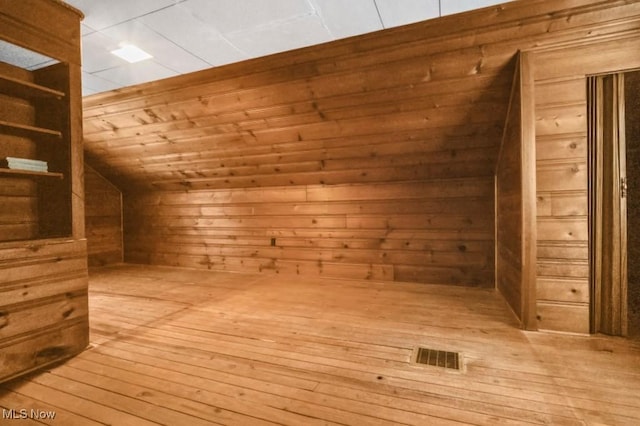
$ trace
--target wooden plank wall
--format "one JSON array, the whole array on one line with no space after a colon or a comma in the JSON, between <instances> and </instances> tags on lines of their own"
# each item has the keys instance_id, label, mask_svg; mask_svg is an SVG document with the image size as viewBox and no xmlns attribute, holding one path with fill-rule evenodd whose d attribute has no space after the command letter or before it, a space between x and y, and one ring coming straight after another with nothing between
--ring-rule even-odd
<instances>
[{"instance_id":1,"label":"wooden plank wall","mask_svg":"<svg viewBox=\"0 0 640 426\"><path fill-rule=\"evenodd\" d=\"M5 243L0 251L0 339L0 382L17 374L70 356L83 350L88 345L88 284L86 250L86 241L35 240L26 245L17 242L11 247Z\"/></svg>"},{"instance_id":2,"label":"wooden plank wall","mask_svg":"<svg viewBox=\"0 0 640 426\"><path fill-rule=\"evenodd\" d=\"M340 42L335 50L322 46L237 65L210 70L143 86L132 92L123 91L85 98L85 140L89 162L125 190L125 257L126 261L239 270L249 267L256 270L486 286L494 286L494 247L493 172L509 96L514 65L512 48L473 46L477 36L490 43L494 36L471 31L463 38L458 34L431 42L415 30L401 36L417 38L399 49L393 38L377 37ZM496 14L486 12L487 21Z\"/></svg>"},{"instance_id":3,"label":"wooden plank wall","mask_svg":"<svg viewBox=\"0 0 640 426\"><path fill-rule=\"evenodd\" d=\"M496 167L496 286L518 318L523 321L522 290L523 278L522 272L523 240L522 143L521 105L520 78L520 66L518 66L515 73L508 114L506 119L501 148Z\"/></svg>"},{"instance_id":4,"label":"wooden plank wall","mask_svg":"<svg viewBox=\"0 0 640 426\"><path fill-rule=\"evenodd\" d=\"M93 166L125 191L125 257L131 261L231 269L258 268L273 261L272 270L297 272L293 265L314 262L313 273L324 272L325 261L357 270L343 275L360 277L373 269L392 266L394 279L493 286L493 248L478 252L461 250L474 242L467 237L470 226L482 224L480 245L493 247L493 208L474 209L474 202L493 204L494 191L470 193L475 198L461 204L458 217L447 214L409 211L398 219L396 209L413 208L411 203L397 202L422 186L441 189L417 198L420 202L448 203L448 188L480 185L492 178L504 124L516 50L581 41L588 43L638 28L639 2L586 0L533 0L521 1L218 68L85 98L85 140L88 158ZM544 151L538 172L541 198L557 208L552 216L540 202L540 276L564 277L572 283L583 279L560 272L570 266L579 271L583 265L585 219L581 211L564 217L557 209L575 202L579 209L585 194L580 182L585 168L571 166L580 138L568 143L568 155ZM397 227L409 227L403 238L393 239L394 252L390 252L387 239L378 248L362 236L395 232ZM309 194L333 194L336 190L362 194L357 199L316 202ZM415 252L398 244L423 244L445 234L443 249ZM554 140L546 121L539 124L543 133L539 143L560 146L567 140ZM297 237L289 247L278 247L280 235ZM378 189L388 187L400 195L380 197ZM547 112L553 116L558 105L550 104ZM568 103L574 113L584 106ZM275 249L269 244L273 235L277 237ZM558 260L575 255L571 263ZM275 210L263 211L271 202Z\"/></svg>"},{"instance_id":5,"label":"wooden plank wall","mask_svg":"<svg viewBox=\"0 0 640 426\"><path fill-rule=\"evenodd\" d=\"M85 165L85 234L87 239L88 261L89 266L101 266L114 263L119 263L123 261L122 220L122 195L119 189L114 186L90 166Z\"/></svg>"},{"instance_id":6,"label":"wooden plank wall","mask_svg":"<svg viewBox=\"0 0 640 426\"><path fill-rule=\"evenodd\" d=\"M538 325L540 329L546 329L588 333L589 329L588 203L587 152L587 113L586 76L636 68L640 68L640 23L637 19L633 30L599 43L577 43L563 48L537 52L535 77L536 125L538 212L538 272L537 287Z\"/></svg>"},{"instance_id":7,"label":"wooden plank wall","mask_svg":"<svg viewBox=\"0 0 640 426\"><path fill-rule=\"evenodd\" d=\"M424 281L474 285L492 284L492 211L493 180L489 178L435 181L323 185L201 191L192 193L168 192L137 195L127 199L125 229L126 261L133 262L198 267L213 269L355 277L376 280Z\"/></svg>"}]
</instances>

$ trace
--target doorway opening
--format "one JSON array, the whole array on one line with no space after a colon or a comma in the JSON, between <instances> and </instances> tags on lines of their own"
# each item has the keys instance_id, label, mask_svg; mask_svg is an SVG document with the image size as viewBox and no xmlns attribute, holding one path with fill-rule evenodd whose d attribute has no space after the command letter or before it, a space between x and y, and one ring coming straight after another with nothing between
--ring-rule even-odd
<instances>
[{"instance_id":1,"label":"doorway opening","mask_svg":"<svg viewBox=\"0 0 640 426\"><path fill-rule=\"evenodd\" d=\"M612 74L588 77L589 155L589 238L591 297L591 332L640 338L640 232L640 125L640 71L629 71Z\"/></svg>"}]
</instances>

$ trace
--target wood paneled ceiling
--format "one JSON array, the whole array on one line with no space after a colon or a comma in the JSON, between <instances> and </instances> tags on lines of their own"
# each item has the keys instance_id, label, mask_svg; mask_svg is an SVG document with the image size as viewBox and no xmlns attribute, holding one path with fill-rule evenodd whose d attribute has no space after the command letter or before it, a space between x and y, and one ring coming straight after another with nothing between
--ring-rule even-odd
<instances>
[{"instance_id":1,"label":"wood paneled ceiling","mask_svg":"<svg viewBox=\"0 0 640 426\"><path fill-rule=\"evenodd\" d=\"M589 0L529 0L443 18L230 65L84 98L86 161L125 191L125 256L129 261L232 270L251 268L279 273L314 273L414 281L493 286L494 176L497 153L502 136L518 50L590 42L637 31L640 2ZM570 111L559 117L556 103L536 123L540 137L554 129L577 131L585 107L562 103ZM555 241L562 232L557 222L540 227L540 239ZM560 176L555 161L553 174L538 172L539 191L553 190L545 183ZM571 164L572 176L562 187L585 181ZM576 226L567 233L575 240L582 233ZM278 237L276 246L268 239Z\"/></svg>"},{"instance_id":2,"label":"wood paneled ceiling","mask_svg":"<svg viewBox=\"0 0 640 426\"><path fill-rule=\"evenodd\" d=\"M125 190L137 187L171 190L434 179L444 177L492 176L508 102L515 50L512 45L494 42L495 36L486 26L498 26L501 20L508 20L513 9L523 8L518 1L495 8L413 25L203 71L104 94L93 95L84 99L84 133L88 161ZM466 29L450 31L453 23L465 23ZM475 26L485 26L481 33Z\"/></svg>"},{"instance_id":3,"label":"wood paneled ceiling","mask_svg":"<svg viewBox=\"0 0 640 426\"><path fill-rule=\"evenodd\" d=\"M501 139L513 72L514 57L519 49L541 45L553 37L553 44L587 33L573 17L555 12L553 2L536 0L510 3L356 37L207 70L84 98L84 133L88 162L126 191L139 187L149 189L180 190L412 180L493 176L498 145ZM611 3L583 0L585 17L596 16Z\"/></svg>"}]
</instances>

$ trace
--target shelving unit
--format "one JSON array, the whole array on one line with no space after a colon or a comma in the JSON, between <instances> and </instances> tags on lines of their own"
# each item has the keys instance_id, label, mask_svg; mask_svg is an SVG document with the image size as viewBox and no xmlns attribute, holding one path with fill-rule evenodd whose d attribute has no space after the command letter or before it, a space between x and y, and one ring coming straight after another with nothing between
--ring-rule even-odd
<instances>
[{"instance_id":1,"label":"shelving unit","mask_svg":"<svg viewBox=\"0 0 640 426\"><path fill-rule=\"evenodd\" d=\"M65 97L65 92L60 91L36 84L31 82L25 81L5 75L0 74L0 92L6 95L18 97L26 99L33 99L45 97L51 97L59 99Z\"/></svg>"},{"instance_id":2,"label":"shelving unit","mask_svg":"<svg viewBox=\"0 0 640 426\"><path fill-rule=\"evenodd\" d=\"M54 178L63 179L65 174L54 172L41 172L28 170L12 169L0 168L0 176L5 175L21 177L46 178L50 178L48 177Z\"/></svg>"},{"instance_id":3,"label":"shelving unit","mask_svg":"<svg viewBox=\"0 0 640 426\"><path fill-rule=\"evenodd\" d=\"M83 180L80 30L81 12L58 0L0 0L0 160L11 158L45 161L44 171L16 169L32 167L14 160L0 163L15 168L0 168L0 323L0 383L10 379L77 354L86 348L88 343L87 251L84 235L84 199Z\"/></svg>"},{"instance_id":4,"label":"shelving unit","mask_svg":"<svg viewBox=\"0 0 640 426\"><path fill-rule=\"evenodd\" d=\"M36 171L18 168L0 168L0 184L8 185L7 180L23 180L23 191L15 194L0 194L0 205L5 197L8 206L25 205L23 212L11 212L4 215L0 212L0 242L66 237L72 235L71 185L69 177L71 172L70 105L67 93L69 86L69 66L62 62L32 71L16 65L2 62L0 58L0 158L13 157L45 161L49 171ZM19 204L16 199L23 199Z\"/></svg>"},{"instance_id":5,"label":"shelving unit","mask_svg":"<svg viewBox=\"0 0 640 426\"><path fill-rule=\"evenodd\" d=\"M43 128L15 123L8 122L0 120L0 131L4 133L8 133L13 134L18 136L23 135L28 137L33 136L45 138L62 138L62 133L59 131Z\"/></svg>"}]
</instances>

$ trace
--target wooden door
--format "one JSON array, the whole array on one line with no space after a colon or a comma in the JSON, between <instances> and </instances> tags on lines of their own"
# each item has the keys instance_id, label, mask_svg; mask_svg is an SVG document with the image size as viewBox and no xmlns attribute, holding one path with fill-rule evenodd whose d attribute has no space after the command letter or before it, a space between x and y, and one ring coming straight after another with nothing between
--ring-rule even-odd
<instances>
[{"instance_id":1,"label":"wooden door","mask_svg":"<svg viewBox=\"0 0 640 426\"><path fill-rule=\"evenodd\" d=\"M625 336L627 333L627 241L626 168L624 90L624 73L591 77L588 84L589 98L589 110L590 218L590 235L591 301L591 332Z\"/></svg>"}]
</instances>

